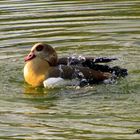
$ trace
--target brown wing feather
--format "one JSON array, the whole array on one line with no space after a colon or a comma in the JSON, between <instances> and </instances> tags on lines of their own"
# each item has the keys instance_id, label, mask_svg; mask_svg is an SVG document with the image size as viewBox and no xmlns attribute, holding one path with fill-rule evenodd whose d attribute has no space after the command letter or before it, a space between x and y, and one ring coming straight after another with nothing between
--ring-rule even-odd
<instances>
[{"instance_id":1,"label":"brown wing feather","mask_svg":"<svg viewBox=\"0 0 140 140\"><path fill-rule=\"evenodd\" d=\"M48 77L46 78L53 77L61 77L65 79L72 79L77 77L77 78L81 76L81 78L85 78L86 79L95 81L99 82L109 78L110 76L111 78L111 74L109 73L98 71L96 71L87 67L71 66L62 65L60 68L60 66L56 67L51 67L48 72Z\"/></svg>"}]
</instances>

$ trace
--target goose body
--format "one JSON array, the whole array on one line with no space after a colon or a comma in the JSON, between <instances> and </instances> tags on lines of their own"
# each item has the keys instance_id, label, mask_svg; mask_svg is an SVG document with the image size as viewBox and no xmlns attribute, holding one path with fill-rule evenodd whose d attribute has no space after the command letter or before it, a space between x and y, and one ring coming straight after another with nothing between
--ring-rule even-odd
<instances>
[{"instance_id":1,"label":"goose body","mask_svg":"<svg viewBox=\"0 0 140 140\"><path fill-rule=\"evenodd\" d=\"M54 48L53 48L49 45L41 43L36 43L32 48L30 53L25 57L24 76L26 82L34 87L40 86L44 84L45 87L49 87L51 85L58 85L58 83L64 84L65 83L65 79L69 80L73 79L77 79L80 81L86 81L86 83L92 84L101 82L108 79L112 77L112 73L116 72L116 76L126 76L127 74L127 70L119 67L114 67L112 68L106 65L101 65L96 63L105 62L109 62L117 59L112 58L114 59L104 58L100 58L96 59L92 57L79 57L71 58L73 57L62 58L58 58L57 54Z\"/></svg>"}]
</instances>

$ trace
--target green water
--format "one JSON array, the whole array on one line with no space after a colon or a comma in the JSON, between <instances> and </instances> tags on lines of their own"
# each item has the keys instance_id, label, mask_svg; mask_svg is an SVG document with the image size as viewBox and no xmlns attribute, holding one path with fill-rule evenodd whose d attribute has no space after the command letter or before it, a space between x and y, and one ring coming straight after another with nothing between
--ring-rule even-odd
<instances>
[{"instance_id":1,"label":"green water","mask_svg":"<svg viewBox=\"0 0 140 140\"><path fill-rule=\"evenodd\" d=\"M140 0L63 0L1 0L0 3L0 139L19 140L42 140L46 139L57 140L94 140L98 139L102 140L127 139L140 139L140 134L133 134L135 130L140 129L140 70ZM119 79L117 83L105 85L105 84L78 89L66 87L67 88L50 89L38 88L34 89L25 83L23 77L22 73L24 65L24 58L28 53L32 45L37 42L45 42L50 44L56 48L59 56L64 56L74 54L86 56L92 56L99 57L103 56L120 58L112 64L121 66L128 69L129 75L124 79Z\"/></svg>"}]
</instances>

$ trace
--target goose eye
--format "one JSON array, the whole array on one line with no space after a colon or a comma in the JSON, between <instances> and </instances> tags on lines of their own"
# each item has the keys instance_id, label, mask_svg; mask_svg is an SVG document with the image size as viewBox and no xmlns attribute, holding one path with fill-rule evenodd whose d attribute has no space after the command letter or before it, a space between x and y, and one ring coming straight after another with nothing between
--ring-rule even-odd
<instances>
[{"instance_id":1,"label":"goose eye","mask_svg":"<svg viewBox=\"0 0 140 140\"><path fill-rule=\"evenodd\" d=\"M44 47L43 45L38 45L36 48L37 51L42 51Z\"/></svg>"}]
</instances>

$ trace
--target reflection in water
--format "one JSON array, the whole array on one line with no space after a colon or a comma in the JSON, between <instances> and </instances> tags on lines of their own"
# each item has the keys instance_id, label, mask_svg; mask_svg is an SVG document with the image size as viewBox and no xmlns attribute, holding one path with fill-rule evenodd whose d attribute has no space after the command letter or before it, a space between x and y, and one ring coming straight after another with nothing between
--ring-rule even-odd
<instances>
[{"instance_id":1,"label":"reflection in water","mask_svg":"<svg viewBox=\"0 0 140 140\"><path fill-rule=\"evenodd\" d=\"M57 1L41 0L36 1L16 0L12 1L8 0L1 0L0 3L0 79L0 115L0 139L139 139L139 135L133 133L137 130L139 130L140 122L140 117L139 109L140 103L139 90L140 92L139 79L140 67L139 62L140 58L139 54L140 36L140 26L139 22L140 18L140 13L139 0L130 1L130 0L105 1L89 0L85 1L81 0L73 0L65 1L61 0ZM59 56L66 56L74 54L86 56L105 57L111 57L118 58L119 60L109 64L112 65L118 65L128 69L129 75L125 79L121 79L113 84L107 84L95 85L91 87L82 88L78 89L74 88L60 88L56 89L32 88L24 83L23 74L22 70L24 65L23 59L31 47L35 42L45 42L55 47L59 54Z\"/></svg>"},{"instance_id":2,"label":"reflection in water","mask_svg":"<svg viewBox=\"0 0 140 140\"><path fill-rule=\"evenodd\" d=\"M39 88L32 87L26 84L24 87L24 89L23 93L26 94L33 94L34 95L36 94L39 95L37 94L41 95L39 94L43 95L44 94L43 90L44 91L43 87L37 87ZM48 93L46 92L45 92L46 94ZM47 90L46 89L46 91L47 91Z\"/></svg>"}]
</instances>

